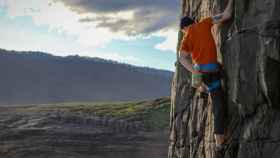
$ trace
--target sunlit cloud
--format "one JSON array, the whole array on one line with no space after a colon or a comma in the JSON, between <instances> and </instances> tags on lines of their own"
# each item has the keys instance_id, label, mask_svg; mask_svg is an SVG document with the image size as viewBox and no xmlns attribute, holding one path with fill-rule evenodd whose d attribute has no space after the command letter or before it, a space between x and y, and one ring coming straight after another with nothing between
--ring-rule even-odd
<instances>
[{"instance_id":1,"label":"sunlit cloud","mask_svg":"<svg viewBox=\"0 0 280 158\"><path fill-rule=\"evenodd\" d=\"M163 42L156 45L155 44L155 48L163 51L171 51L175 53L176 51L177 44L178 38L178 32L175 30L168 30L170 31L161 32L154 34L157 36L162 37L166 37L166 38Z\"/></svg>"},{"instance_id":2,"label":"sunlit cloud","mask_svg":"<svg viewBox=\"0 0 280 158\"><path fill-rule=\"evenodd\" d=\"M168 0L156 0L152 1L144 0L140 1L120 0L110 0L105 2L100 0L94 0L90 1L86 0L47 0L43 1L33 0L26 1L22 0L0 0L0 5L7 9L7 14L12 18L19 16L30 16L35 24L41 26L48 26L50 32L66 33L66 34L77 37L77 43L89 47L103 47L114 39L129 40L146 37L156 32L169 32L167 33L157 34L167 39L162 43L161 43L154 47L161 50L170 50L174 51L174 36L171 32L176 29L176 25L178 8L178 3Z\"/></svg>"},{"instance_id":3,"label":"sunlit cloud","mask_svg":"<svg viewBox=\"0 0 280 158\"><path fill-rule=\"evenodd\" d=\"M120 53L114 52L113 53L109 52L103 53L98 52L96 53L96 52L94 53L96 57L98 57L111 60L116 60L120 62L133 64L138 63L142 62L140 61L142 60L138 58L133 56L121 55Z\"/></svg>"},{"instance_id":4,"label":"sunlit cloud","mask_svg":"<svg viewBox=\"0 0 280 158\"><path fill-rule=\"evenodd\" d=\"M72 10L77 13L81 15L91 13L95 14L99 17L95 18L80 19L80 21L89 23L94 22L98 22L98 27L105 27L114 32L124 31L128 35L147 34L151 33L156 32L163 29L168 29L174 27L178 18L179 0L172 0L174 1L166 0L152 0L154 1L146 0L137 1L125 0L108 0L105 2L101 0L90 0L92 1L84 0L56 0L62 2ZM124 15L118 15L122 13Z\"/></svg>"},{"instance_id":5,"label":"sunlit cloud","mask_svg":"<svg viewBox=\"0 0 280 158\"><path fill-rule=\"evenodd\" d=\"M62 2L72 10L76 12L81 15L88 14L95 14L95 17L87 17L79 19L80 22L85 23L93 23L97 24L95 28L104 28L108 29L111 33L121 33L120 37L132 37L130 36L138 37L147 38L151 37L151 34L157 34L157 36L167 38L164 42L156 45L155 48L161 50L170 50L175 52L176 48L177 38L177 22L179 17L178 13L179 7L179 1L177 0L172 1L168 0L156 0L152 1L148 0L135 1L127 0L109 0L105 2L100 0L78 0L80 1L72 0L56 0Z\"/></svg>"},{"instance_id":6,"label":"sunlit cloud","mask_svg":"<svg viewBox=\"0 0 280 158\"><path fill-rule=\"evenodd\" d=\"M7 14L12 18L19 16L28 16L32 17L34 24L40 26L49 26L49 32L56 32L65 33L71 36L77 36L77 42L84 45L89 45L93 46L98 47L102 46L107 43L115 37L108 31L107 31L102 28L96 28L96 24L83 24L78 21L83 17L67 8L61 3L52 3L52 1L45 1L31 0L27 3L22 0L4 0L3 4L7 10Z\"/></svg>"},{"instance_id":7,"label":"sunlit cloud","mask_svg":"<svg viewBox=\"0 0 280 158\"><path fill-rule=\"evenodd\" d=\"M1 33L0 42L0 48L3 48L11 50L26 51L40 51L45 52L54 53L57 55L64 56L77 53L80 48L76 48L78 47L74 45L69 45L70 42L69 39L65 39L59 38L55 36L51 36L47 34L35 33L30 30L27 29L21 30L16 27L10 26L11 25L6 25L6 26L2 24L0 28L0 35Z\"/></svg>"},{"instance_id":8,"label":"sunlit cloud","mask_svg":"<svg viewBox=\"0 0 280 158\"><path fill-rule=\"evenodd\" d=\"M179 0L152 0L145 0L138 1L124 0L86 0L0 0L0 12L4 21L0 21L1 26L0 29L0 48L12 50L30 50L48 52L57 55L64 56L76 54L93 57L93 56L139 65L143 64L159 67L164 67L168 64L161 64L161 59L156 57L163 57L165 62L172 58L173 54L161 55L161 52L176 52L178 23L179 13ZM122 53L122 49L114 51L118 43L128 43L128 47ZM137 50L134 52L132 45L136 44ZM147 55L153 56L148 62ZM25 25L21 29L21 24Z\"/></svg>"}]
</instances>

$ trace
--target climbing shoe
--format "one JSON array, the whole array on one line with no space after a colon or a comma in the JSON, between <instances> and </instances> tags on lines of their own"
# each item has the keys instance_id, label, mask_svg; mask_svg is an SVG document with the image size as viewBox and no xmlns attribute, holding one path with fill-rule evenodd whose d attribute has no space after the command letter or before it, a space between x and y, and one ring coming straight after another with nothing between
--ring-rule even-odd
<instances>
[{"instance_id":1,"label":"climbing shoe","mask_svg":"<svg viewBox=\"0 0 280 158\"><path fill-rule=\"evenodd\" d=\"M225 149L225 145L223 144L216 144L215 149L214 158L224 158Z\"/></svg>"}]
</instances>

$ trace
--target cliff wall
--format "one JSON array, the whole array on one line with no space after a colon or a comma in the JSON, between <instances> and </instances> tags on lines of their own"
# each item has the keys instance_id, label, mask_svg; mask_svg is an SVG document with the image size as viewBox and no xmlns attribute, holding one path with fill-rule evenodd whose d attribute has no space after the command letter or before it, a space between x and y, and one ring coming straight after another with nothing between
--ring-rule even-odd
<instances>
[{"instance_id":1,"label":"cliff wall","mask_svg":"<svg viewBox=\"0 0 280 158\"><path fill-rule=\"evenodd\" d=\"M227 119L227 141L225 158L278 158L280 154L280 81L280 17L280 0L234 0L234 18L219 28L216 26L213 30L219 52L219 59L224 65L226 76L223 86L226 95ZM177 62L171 90L171 98L169 158L212 158L214 149L212 105L210 99L197 93L193 97L190 92L190 73L185 70L181 64ZM198 20L222 11L225 7L227 1L217 0L182 0L182 15L188 15L194 17ZM182 36L180 32L178 46L179 48Z\"/></svg>"}]
</instances>

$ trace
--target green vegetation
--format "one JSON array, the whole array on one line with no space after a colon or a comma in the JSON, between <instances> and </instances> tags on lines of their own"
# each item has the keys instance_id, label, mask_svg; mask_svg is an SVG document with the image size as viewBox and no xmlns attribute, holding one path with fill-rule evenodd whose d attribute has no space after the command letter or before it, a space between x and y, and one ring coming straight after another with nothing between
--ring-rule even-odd
<instances>
[{"instance_id":1,"label":"green vegetation","mask_svg":"<svg viewBox=\"0 0 280 158\"><path fill-rule=\"evenodd\" d=\"M23 106L22 110L36 111L40 112L47 111L62 111L66 112L82 114L87 115L92 115L106 117L112 117L122 119L129 121L136 121L143 122L146 129L155 130L160 129L167 128L169 124L170 98L169 97L165 97L157 99L148 101L124 102L117 102L89 103L91 102L83 103L69 103L49 104L45 104L38 106Z\"/></svg>"}]
</instances>

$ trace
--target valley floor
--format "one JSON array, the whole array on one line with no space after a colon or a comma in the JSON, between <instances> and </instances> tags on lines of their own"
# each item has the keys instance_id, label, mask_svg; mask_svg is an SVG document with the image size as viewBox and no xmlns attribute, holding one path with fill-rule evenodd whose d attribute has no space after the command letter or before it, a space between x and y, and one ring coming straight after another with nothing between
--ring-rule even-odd
<instances>
[{"instance_id":1,"label":"valley floor","mask_svg":"<svg viewBox=\"0 0 280 158\"><path fill-rule=\"evenodd\" d=\"M0 106L0 157L4 158L94 158L158 158L167 157L168 141L168 128L161 125L157 128L155 120L166 118L170 116L160 116L168 114L168 110L163 110L169 108L169 100L165 98L161 100L157 100L150 102L143 102L135 103L135 105L123 106L123 104L114 106L114 108L119 107L119 110L111 111L110 115L106 115L101 111L108 111L111 107L107 105L94 106L84 105L44 105L40 106L36 105L14 106ZM130 112L122 113L120 111L128 107ZM166 126L168 120L161 120L160 123ZM139 110L131 110L133 106L138 106ZM92 107L98 108L94 110Z\"/></svg>"}]
</instances>

